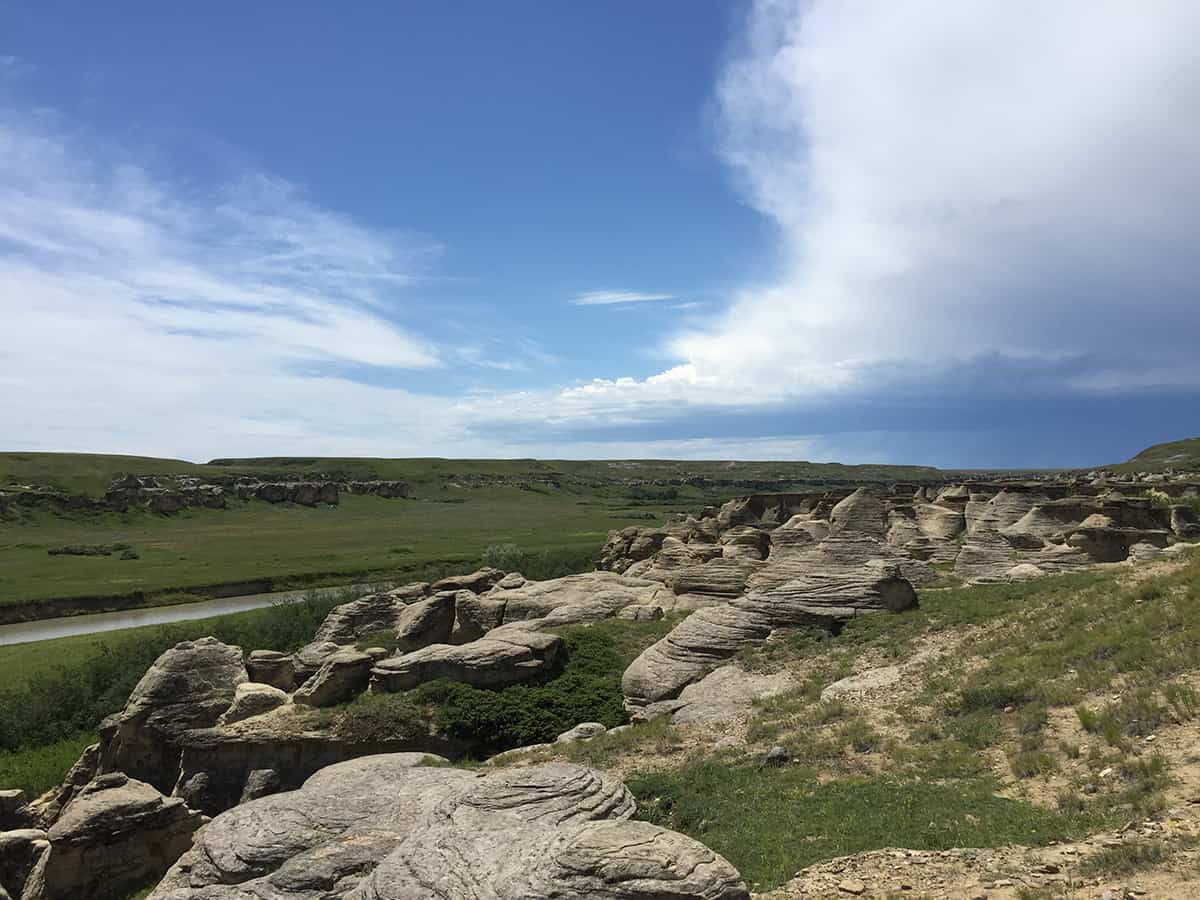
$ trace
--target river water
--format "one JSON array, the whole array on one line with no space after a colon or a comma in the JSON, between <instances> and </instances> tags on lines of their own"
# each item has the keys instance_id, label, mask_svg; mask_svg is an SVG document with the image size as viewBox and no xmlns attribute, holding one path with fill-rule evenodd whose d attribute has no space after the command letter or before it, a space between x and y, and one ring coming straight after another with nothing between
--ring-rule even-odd
<instances>
[{"instance_id":1,"label":"river water","mask_svg":"<svg viewBox=\"0 0 1200 900\"><path fill-rule=\"evenodd\" d=\"M4 625L0 625L0 646L41 641L56 638L105 632L136 627L195 620L256 609L278 602L287 602L302 599L309 590L297 590L236 596L183 604L63 617ZM368 591L371 585L356 584L337 587L321 588L321 592L347 590Z\"/></svg>"}]
</instances>

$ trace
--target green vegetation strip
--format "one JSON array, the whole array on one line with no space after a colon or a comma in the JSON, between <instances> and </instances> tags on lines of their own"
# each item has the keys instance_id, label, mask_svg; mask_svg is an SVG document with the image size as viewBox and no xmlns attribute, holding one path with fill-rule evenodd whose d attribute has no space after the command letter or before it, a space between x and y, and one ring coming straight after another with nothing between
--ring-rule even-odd
<instances>
[{"instance_id":1,"label":"green vegetation strip","mask_svg":"<svg viewBox=\"0 0 1200 900\"><path fill-rule=\"evenodd\" d=\"M1012 843L1038 845L1082 836L1096 822L1085 817L1065 815L1024 802L996 797L994 783L988 779L969 779L950 784L892 780L887 778L818 781L812 771L801 767L765 768L709 760L671 771L639 775L626 782L639 801L639 817L694 836L732 861L748 881L768 890L790 879L797 870L820 860L885 847L931 850L1002 845Z\"/></svg>"}]
</instances>

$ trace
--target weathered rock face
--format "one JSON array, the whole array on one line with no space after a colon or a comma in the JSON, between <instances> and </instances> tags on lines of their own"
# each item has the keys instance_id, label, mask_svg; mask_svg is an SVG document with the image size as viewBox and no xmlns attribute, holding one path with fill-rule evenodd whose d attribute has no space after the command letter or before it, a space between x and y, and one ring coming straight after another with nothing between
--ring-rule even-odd
<instances>
[{"instance_id":1,"label":"weathered rock face","mask_svg":"<svg viewBox=\"0 0 1200 900\"><path fill-rule=\"evenodd\" d=\"M371 594L334 608L327 616L314 637L314 641L330 642L342 645L354 643L358 638L373 632L395 629L407 606L428 596L430 586L426 583L412 583L392 590Z\"/></svg>"},{"instance_id":2,"label":"weathered rock face","mask_svg":"<svg viewBox=\"0 0 1200 900\"><path fill-rule=\"evenodd\" d=\"M253 650L246 664L249 679L253 682L266 684L288 692L294 687L296 675L295 664L291 655L271 650Z\"/></svg>"},{"instance_id":3,"label":"weathered rock face","mask_svg":"<svg viewBox=\"0 0 1200 900\"><path fill-rule=\"evenodd\" d=\"M12 900L36 899L43 896L45 871L50 853L50 844L44 831L35 829L20 829L0 831L0 898L8 897Z\"/></svg>"},{"instance_id":4,"label":"weathered rock face","mask_svg":"<svg viewBox=\"0 0 1200 900\"><path fill-rule=\"evenodd\" d=\"M879 538L883 538L887 528L887 513L883 504L876 494L864 488L859 488L834 506L830 514L830 534L834 535L847 531L870 535Z\"/></svg>"},{"instance_id":5,"label":"weathered rock face","mask_svg":"<svg viewBox=\"0 0 1200 900\"><path fill-rule=\"evenodd\" d=\"M721 857L689 838L646 823L629 821L635 805L626 788L607 776L575 765L547 764L481 776L454 769L420 767L410 755L368 757L329 767L311 777L300 791L262 798L215 818L151 896L151 900L247 900L256 896L280 900L418 900L461 900L468 897L517 900L551 896L560 900L748 900L749 895L735 870Z\"/></svg>"},{"instance_id":6,"label":"weathered rock face","mask_svg":"<svg viewBox=\"0 0 1200 900\"><path fill-rule=\"evenodd\" d=\"M8 831L29 828L35 824L35 817L28 805L28 799L24 791L13 789L9 790L0 790L0 831Z\"/></svg>"},{"instance_id":7,"label":"weathered rock face","mask_svg":"<svg viewBox=\"0 0 1200 900\"><path fill-rule=\"evenodd\" d=\"M369 655L352 648L346 648L338 651L325 660L319 669L294 692L293 699L295 703L318 707L329 706L348 701L366 689L374 659Z\"/></svg>"},{"instance_id":8,"label":"weathered rock face","mask_svg":"<svg viewBox=\"0 0 1200 900\"><path fill-rule=\"evenodd\" d=\"M324 767L369 754L415 751L414 756L439 758L446 753L460 754L465 749L448 740L427 734L370 737L340 734L332 722L315 723L302 706L290 706L233 724L192 731L181 755L181 773L175 793L192 808L213 816L249 800L299 788L308 777Z\"/></svg>"},{"instance_id":9,"label":"weathered rock face","mask_svg":"<svg viewBox=\"0 0 1200 900\"><path fill-rule=\"evenodd\" d=\"M204 819L178 798L167 798L149 785L114 772L92 781L67 805L47 836L51 846L42 900L71 900L116 897L164 873L192 843L192 837Z\"/></svg>"},{"instance_id":10,"label":"weathered rock face","mask_svg":"<svg viewBox=\"0 0 1200 900\"><path fill-rule=\"evenodd\" d=\"M474 642L459 645L437 644L407 654L378 661L371 670L371 689L387 692L408 690L428 681L444 678L477 686L500 687L526 681L552 668L559 660L563 645L562 638L556 635L530 630L515 624L498 627Z\"/></svg>"},{"instance_id":11,"label":"weathered rock face","mask_svg":"<svg viewBox=\"0 0 1200 900\"><path fill-rule=\"evenodd\" d=\"M670 715L674 724L711 723L727 721L749 711L755 701L776 695L798 686L788 673L761 674L747 671L735 664L727 664L716 669L701 679L684 687L677 698L655 702L638 711L638 718L655 718L662 715Z\"/></svg>"},{"instance_id":12,"label":"weathered rock face","mask_svg":"<svg viewBox=\"0 0 1200 900\"><path fill-rule=\"evenodd\" d=\"M170 793L177 779L180 747L187 730L214 725L233 702L238 685L248 680L240 649L208 637L193 641L186 641L163 653L139 681L122 712L105 720L101 727L100 772L121 772L151 785L163 793Z\"/></svg>"},{"instance_id":13,"label":"weathered rock face","mask_svg":"<svg viewBox=\"0 0 1200 900\"><path fill-rule=\"evenodd\" d=\"M628 704L639 707L678 696L684 687L702 678L742 649L762 643L775 629L814 624L832 627L836 622L867 613L904 610L917 604L912 585L901 577L897 569L865 565L857 570L838 570L801 576L771 589L754 592L721 605L703 608L693 613L665 637L642 653L626 670L621 683Z\"/></svg>"},{"instance_id":14,"label":"weathered rock face","mask_svg":"<svg viewBox=\"0 0 1200 900\"><path fill-rule=\"evenodd\" d=\"M468 590L478 594L488 590L505 577L505 573L499 569L488 567L466 575L448 577L434 583L432 587L433 592Z\"/></svg>"},{"instance_id":15,"label":"weathered rock face","mask_svg":"<svg viewBox=\"0 0 1200 900\"><path fill-rule=\"evenodd\" d=\"M232 704L219 719L218 724L230 724L244 719L263 714L286 704L290 698L286 692L270 685L248 681L237 686Z\"/></svg>"},{"instance_id":16,"label":"weathered rock face","mask_svg":"<svg viewBox=\"0 0 1200 900\"><path fill-rule=\"evenodd\" d=\"M443 643L449 640L455 621L456 596L460 594L474 595L468 591L448 591L438 593L429 598L417 601L404 608L397 620L396 629L397 649L401 652L408 652L436 643Z\"/></svg>"}]
</instances>

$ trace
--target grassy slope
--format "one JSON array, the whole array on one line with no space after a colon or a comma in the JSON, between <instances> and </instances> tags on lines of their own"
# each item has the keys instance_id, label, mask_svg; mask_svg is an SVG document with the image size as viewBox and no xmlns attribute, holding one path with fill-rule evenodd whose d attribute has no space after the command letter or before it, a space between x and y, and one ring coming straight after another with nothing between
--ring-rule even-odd
<instances>
[{"instance_id":1,"label":"grassy slope","mask_svg":"<svg viewBox=\"0 0 1200 900\"><path fill-rule=\"evenodd\" d=\"M1015 584L921 591L921 609L900 615L862 616L832 640L797 631L743 656L742 665L765 671L790 671L804 685L793 693L762 701L748 723L744 743L714 740L724 731L694 733L662 723L541 753L618 770L639 799L640 815L690 834L729 858L749 880L769 889L815 861L871 849L896 846L932 850L966 846L1035 845L1075 838L1160 812L1171 781L1170 763L1158 750L1164 731L1200 715L1200 642L1200 556L1195 555L1181 570L1132 581L1123 567ZM854 671L910 659L917 650L940 645L946 649L873 703L818 700L822 687ZM778 769L761 765L765 754L775 744L788 748L796 764ZM1157 730L1159 745L1144 741Z\"/></svg>"},{"instance_id":2,"label":"grassy slope","mask_svg":"<svg viewBox=\"0 0 1200 900\"><path fill-rule=\"evenodd\" d=\"M1140 452L1127 462L1109 467L1119 471L1156 471L1170 467L1179 470L1200 470L1200 437L1196 437L1155 445Z\"/></svg>"}]
</instances>

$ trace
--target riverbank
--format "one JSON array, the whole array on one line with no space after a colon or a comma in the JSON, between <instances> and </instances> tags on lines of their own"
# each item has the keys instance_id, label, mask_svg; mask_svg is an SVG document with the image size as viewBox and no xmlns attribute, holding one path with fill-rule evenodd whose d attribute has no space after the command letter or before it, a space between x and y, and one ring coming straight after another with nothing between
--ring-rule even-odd
<instances>
[{"instance_id":1,"label":"riverbank","mask_svg":"<svg viewBox=\"0 0 1200 900\"><path fill-rule=\"evenodd\" d=\"M107 632L128 630L149 626L186 622L245 612L278 603L286 603L300 601L313 589L254 593L179 604L78 615L0 625L0 647L78 636L96 635ZM334 592L365 593L380 585L388 586L390 581L330 586L317 593Z\"/></svg>"}]
</instances>

